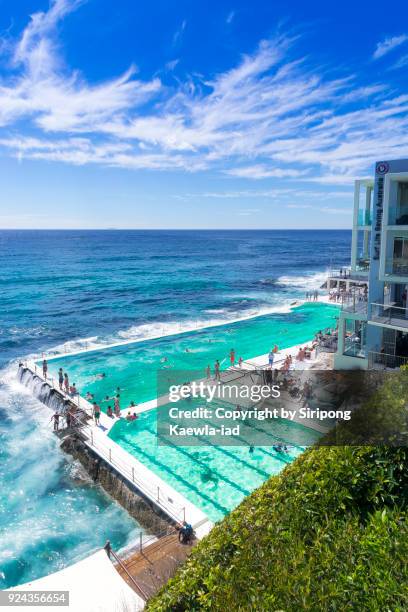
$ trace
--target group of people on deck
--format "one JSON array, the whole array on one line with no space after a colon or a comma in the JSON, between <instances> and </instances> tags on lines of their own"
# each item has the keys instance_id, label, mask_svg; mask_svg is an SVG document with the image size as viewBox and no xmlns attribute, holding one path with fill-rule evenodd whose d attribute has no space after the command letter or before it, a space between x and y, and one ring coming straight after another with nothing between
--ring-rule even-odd
<instances>
[{"instance_id":1,"label":"group of people on deck","mask_svg":"<svg viewBox=\"0 0 408 612\"><path fill-rule=\"evenodd\" d=\"M231 348L229 355L230 367L235 367L237 363L237 366L242 369L243 359L241 355L236 363L236 353L234 348ZM221 373L221 364L218 358L214 364L214 380L220 381ZM209 381L212 375L211 367L209 363L206 368L206 376Z\"/></svg>"},{"instance_id":2,"label":"group of people on deck","mask_svg":"<svg viewBox=\"0 0 408 612\"><path fill-rule=\"evenodd\" d=\"M318 301L319 295L319 293L317 289L315 290L306 292L306 301Z\"/></svg>"},{"instance_id":3,"label":"group of people on deck","mask_svg":"<svg viewBox=\"0 0 408 612\"><path fill-rule=\"evenodd\" d=\"M68 373L63 371L63 368L60 367L58 371L58 382L60 391L72 398L80 395L75 383L70 384ZM122 418L121 414L120 399L120 387L117 387L115 393L112 397L106 396L102 402L108 402L113 401L113 407L108 405L106 415L111 418ZM91 392L87 391L85 397L86 400L92 404L92 415L96 425L100 425L101 408ZM135 421L138 417L136 413L136 405L134 401L131 401L126 419L128 421ZM57 411L52 418L54 422L54 431L58 431L59 427L60 414ZM46 359L43 359L42 366L43 376L46 381L48 377L48 363ZM96 379L102 379L107 376L103 373L95 376ZM69 416L66 423L68 425Z\"/></svg>"}]
</instances>

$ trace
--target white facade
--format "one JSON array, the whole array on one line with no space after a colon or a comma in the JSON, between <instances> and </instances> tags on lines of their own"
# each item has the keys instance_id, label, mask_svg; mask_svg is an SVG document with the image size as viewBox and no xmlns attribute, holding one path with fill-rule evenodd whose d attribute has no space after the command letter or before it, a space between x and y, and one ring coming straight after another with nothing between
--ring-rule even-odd
<instances>
[{"instance_id":1,"label":"white facade","mask_svg":"<svg viewBox=\"0 0 408 612\"><path fill-rule=\"evenodd\" d=\"M345 304L339 320L339 341L335 361L335 368L397 367L408 361L408 159L376 163L374 180L365 179L355 182L351 266L350 277L365 275L369 283L367 302L356 309L356 305Z\"/></svg>"}]
</instances>

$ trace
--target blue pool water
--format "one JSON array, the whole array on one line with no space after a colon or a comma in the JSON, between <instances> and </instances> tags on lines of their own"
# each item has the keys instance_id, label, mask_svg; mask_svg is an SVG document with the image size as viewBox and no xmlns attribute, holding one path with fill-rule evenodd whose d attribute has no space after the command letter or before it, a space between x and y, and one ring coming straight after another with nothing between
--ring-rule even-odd
<instances>
[{"instance_id":1,"label":"blue pool water","mask_svg":"<svg viewBox=\"0 0 408 612\"><path fill-rule=\"evenodd\" d=\"M302 443L310 444L320 437L317 433L300 425L284 420L277 420L273 425L270 447L255 447L251 453L247 445L235 446L218 446L211 444L209 438L198 440L199 446L160 445L157 435L157 409L143 412L136 422L129 422L123 419L116 423L110 432L109 436L203 511L212 520L216 522L238 505L242 499L263 483L271 475L278 473L304 450ZM291 443L287 453L276 452L271 446L279 442ZM241 434L236 444L245 439L245 424L241 424ZM195 406L189 401L183 408L192 410ZM167 410L163 405L158 410ZM210 406L215 409L216 401ZM178 407L183 407L182 401Z\"/></svg>"},{"instance_id":2,"label":"blue pool water","mask_svg":"<svg viewBox=\"0 0 408 612\"><path fill-rule=\"evenodd\" d=\"M110 537L118 548L130 542L138 528L118 506L91 484L78 479L75 464L61 453L49 427L49 412L20 388L14 380L17 360L53 348L60 351L82 348L86 342L97 346L114 341L135 338L145 339L160 334L172 333L204 323L226 323L233 319L282 311L294 299L304 296L306 290L322 283L327 265L345 266L348 262L351 236L349 231L279 231L205 231L188 232L166 231L0 231L0 468L0 588L20 583L56 570L85 556Z\"/></svg>"}]
</instances>

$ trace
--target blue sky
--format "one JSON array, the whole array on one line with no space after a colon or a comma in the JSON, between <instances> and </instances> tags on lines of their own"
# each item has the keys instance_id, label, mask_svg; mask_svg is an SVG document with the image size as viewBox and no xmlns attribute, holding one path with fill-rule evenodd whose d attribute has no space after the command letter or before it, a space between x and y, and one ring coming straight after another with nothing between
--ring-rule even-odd
<instances>
[{"instance_id":1,"label":"blue sky","mask_svg":"<svg viewBox=\"0 0 408 612\"><path fill-rule=\"evenodd\" d=\"M350 226L353 179L372 174L374 160L408 157L408 6L398 1L389 6L383 2L307 2L303 0L218 2L106 0L0 0L0 228L345 228Z\"/></svg>"}]
</instances>

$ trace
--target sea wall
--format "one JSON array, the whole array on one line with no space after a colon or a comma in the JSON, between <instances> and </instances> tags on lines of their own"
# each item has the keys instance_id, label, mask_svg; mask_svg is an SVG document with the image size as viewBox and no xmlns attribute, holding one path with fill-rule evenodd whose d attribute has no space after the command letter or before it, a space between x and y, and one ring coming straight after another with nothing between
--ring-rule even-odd
<instances>
[{"instance_id":1,"label":"sea wall","mask_svg":"<svg viewBox=\"0 0 408 612\"><path fill-rule=\"evenodd\" d=\"M81 433L73 430L66 429L61 432L64 436L61 445L61 449L72 456L80 462L94 481L100 485L108 494L122 505L128 512L147 531L156 535L162 534L167 530L171 531L172 521L164 513L113 468L87 446L81 437ZM21 364L19 367L17 377L21 384L28 388L36 398L55 412L64 413L73 402L65 397L61 392L53 387L30 369Z\"/></svg>"},{"instance_id":2,"label":"sea wall","mask_svg":"<svg viewBox=\"0 0 408 612\"><path fill-rule=\"evenodd\" d=\"M167 530L170 532L173 525L168 517L148 499L144 496L130 483L111 466L90 449L78 435L73 432L65 437L61 444L62 450L68 453L80 462L94 481L99 484L106 492L123 506L128 512L133 517L149 532L158 535Z\"/></svg>"},{"instance_id":3,"label":"sea wall","mask_svg":"<svg viewBox=\"0 0 408 612\"><path fill-rule=\"evenodd\" d=\"M17 377L20 383L29 389L33 395L35 397L44 404L52 409L54 412L57 411L62 415L73 401L65 398L63 394L51 386L51 384L45 381L31 370L23 365L20 365L18 369Z\"/></svg>"}]
</instances>

